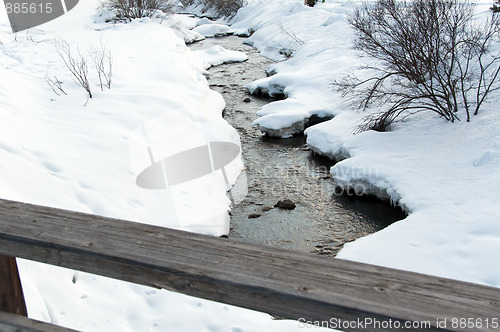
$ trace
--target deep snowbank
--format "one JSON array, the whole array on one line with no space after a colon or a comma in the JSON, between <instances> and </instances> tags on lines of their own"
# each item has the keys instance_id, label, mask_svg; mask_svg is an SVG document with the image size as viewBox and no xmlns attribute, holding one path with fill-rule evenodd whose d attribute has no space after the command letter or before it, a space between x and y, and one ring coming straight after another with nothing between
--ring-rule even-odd
<instances>
[{"instance_id":1,"label":"deep snowbank","mask_svg":"<svg viewBox=\"0 0 500 332\"><path fill-rule=\"evenodd\" d=\"M81 1L70 13L42 26L17 35L11 34L7 18L2 10L0 22L0 198L15 200L216 235L227 234L229 201L226 195L227 186L220 171L162 190L143 189L136 184L137 176L155 162L172 155L211 142L230 142L240 145L238 133L220 116L225 104L220 94L209 89L204 67L228 61L242 61L246 55L218 48L194 54L183 43L205 38L199 34L186 29L195 27L200 20L183 16L137 20L127 24L104 23L110 13L106 11L95 12L100 1ZM275 321L268 315L182 295L46 265L20 260L19 265L30 317L85 331L289 331L297 327L297 322ZM113 73L111 89L97 87L98 79L89 58L89 77L94 97L88 100L84 90L75 83L55 50L60 40L68 41L74 56L90 54L90 44L99 49L103 44L112 54ZM224 168L230 183L234 183L242 168L242 158L238 157ZM46 74L54 81L60 81L66 94L56 95L45 82Z\"/></svg>"},{"instance_id":2,"label":"deep snowbank","mask_svg":"<svg viewBox=\"0 0 500 332\"><path fill-rule=\"evenodd\" d=\"M458 279L500 287L500 270L495 257L500 248L500 191L497 186L500 181L500 120L495 114L495 105L489 104L471 123L461 122L453 124L428 114L413 116L386 133L370 132L354 135L357 126L365 114L357 112L332 90L331 83L370 60L359 56L352 48L353 34L347 23L348 17L359 1L328 1L311 8L301 6L299 2L286 0L270 2L255 0L240 11L234 20L232 28L236 33L250 35L248 42L273 59L285 60L287 55L292 54L290 59L275 64L267 71L274 75L249 84L248 90L284 94L287 99L268 104L258 112L259 117L255 122L259 127L285 137L311 114L318 112L334 115L334 119L306 129L308 143L314 151L341 161L332 168L331 173L339 185L372 194L399 204L410 213L408 217L379 232L346 245L337 257ZM484 1L478 8L478 16L489 15L490 2Z\"/></svg>"},{"instance_id":3,"label":"deep snowbank","mask_svg":"<svg viewBox=\"0 0 500 332\"><path fill-rule=\"evenodd\" d=\"M4 13L0 18L0 171L0 197L213 234L225 233L229 201L225 194L226 186L219 173L183 185L168 192L140 189L135 184L136 175L152 162L144 145L151 146L155 160L210 140L239 141L235 132L220 116L224 103L220 95L208 89L202 64L183 43L204 38L201 34L185 29L197 26L198 19L178 17L162 21L146 19L127 24L103 24L106 14L94 15L98 1L82 1L69 14L38 28L13 36ZM500 274L496 254L500 248L499 204L500 144L499 122L491 105L469 123L450 124L433 117L414 117L394 128L393 132L352 134L363 115L355 112L331 91L330 82L361 62L351 48L352 35L345 20L358 1L328 1L311 9L294 0L253 1L238 13L231 30L252 36L247 40L271 58L287 61L277 63L267 70L272 76L251 84L249 88L280 92L289 98L270 104L262 109L257 124L277 130L314 116L334 115L335 119L307 129L308 142L315 151L343 160L331 170L339 185L354 187L359 184L404 206L410 213L409 217L377 233L349 244L340 252L339 257L492 285L500 286ZM55 267L21 261L20 266L31 317L83 330L94 331L118 330L123 331L289 331L298 328L297 322L274 321L267 315ZM100 91L93 76L94 99L88 101L84 91L73 83L51 43L60 36L85 54L91 42L97 47L102 41L113 54L114 76L111 90ZM68 95L56 96L45 83L45 74L58 77ZM227 170L233 183L242 167L238 158ZM206 223L191 224L188 220L202 220L206 210L215 212ZM141 140L132 139L136 133L142 133ZM202 193L200 186L210 188Z\"/></svg>"},{"instance_id":4,"label":"deep snowbank","mask_svg":"<svg viewBox=\"0 0 500 332\"><path fill-rule=\"evenodd\" d=\"M249 84L246 88L252 93L266 93L272 96L285 95L287 99L268 104L257 113L260 117L253 122L263 131L273 136L289 137L302 132L307 126L308 119L312 116L329 118L340 113L339 99L332 97L330 85L333 77L342 73L345 68L357 64L356 56L347 40L351 39L351 33L345 26L346 14L351 12L354 7L351 2L337 1L318 5L313 8L305 6L299 1L285 1L266 3L256 2L240 10L231 27L234 32L243 35L249 31L253 32L246 42L258 48L263 55L275 60L285 60L291 55L287 61L282 61L270 66L267 71L271 76ZM337 31L340 26L342 31Z\"/></svg>"},{"instance_id":5,"label":"deep snowbank","mask_svg":"<svg viewBox=\"0 0 500 332\"><path fill-rule=\"evenodd\" d=\"M192 52L195 58L202 63L204 68L208 69L212 66L219 65L225 63L240 62L248 60L248 56L244 52L228 50L225 49L221 46L217 45L206 49Z\"/></svg>"},{"instance_id":6,"label":"deep snowbank","mask_svg":"<svg viewBox=\"0 0 500 332\"><path fill-rule=\"evenodd\" d=\"M0 139L2 159L2 185L0 189L3 198L23 201L172 227L197 230L216 235L225 234L228 229L228 218L222 217L205 225L188 225L182 209L198 211L192 220L200 219L209 206L227 215L229 204L221 174L216 174L170 188L169 192L142 189L136 185L136 176L151 163L147 148L149 144L155 161L212 140L239 143L238 133L220 117L225 104L220 94L209 89L204 76L204 69L184 44L168 26L143 19L125 25L93 24L91 20L72 23L73 29L66 29L65 22L49 25L43 30L30 31L29 40L19 35L17 41L7 33L7 25L2 25L5 37L0 55L3 65L2 96L0 100L4 127ZM112 55L113 75L111 89L101 90L91 64L89 74L94 97L88 100L84 90L76 84L56 52L56 48L62 38L69 43L74 53L80 52L86 57L90 44L99 48L102 42ZM57 96L45 82L45 74L61 81L67 95ZM233 183L243 165L239 159L226 167L229 177ZM137 145L136 133L143 136L144 146ZM167 213L175 206L177 214ZM205 192L195 188L208 187ZM154 52L143 51L154 47Z\"/></svg>"}]
</instances>

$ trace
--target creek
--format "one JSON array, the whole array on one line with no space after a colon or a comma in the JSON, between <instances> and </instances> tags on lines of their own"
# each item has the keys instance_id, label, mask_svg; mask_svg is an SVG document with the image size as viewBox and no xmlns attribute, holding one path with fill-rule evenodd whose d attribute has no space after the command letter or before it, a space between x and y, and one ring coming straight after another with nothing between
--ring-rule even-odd
<instances>
[{"instance_id":1,"label":"creek","mask_svg":"<svg viewBox=\"0 0 500 332\"><path fill-rule=\"evenodd\" d=\"M257 117L256 113L265 103L273 102L270 98L249 95L245 88L246 84L265 76L265 68L273 62L259 55L258 51L250 46L243 44L244 39L236 36L213 37L190 45L191 50L204 49L218 44L227 49L245 52L249 57L249 61L221 65L210 68L208 80L211 88L221 93L226 101L226 107L223 114L224 118L238 131L241 138L243 159L245 164L248 187L248 194L242 202L232 208L231 213L230 238L236 238L255 243L333 256L337 254L344 244L375 232L404 217L401 211L392 207L386 202L335 194L335 187L328 170L335 164L329 159L315 155L306 145L304 136L283 139L267 137L256 128L252 127L252 123ZM278 201L285 199L293 201L297 206L291 210L273 208Z\"/></svg>"}]
</instances>

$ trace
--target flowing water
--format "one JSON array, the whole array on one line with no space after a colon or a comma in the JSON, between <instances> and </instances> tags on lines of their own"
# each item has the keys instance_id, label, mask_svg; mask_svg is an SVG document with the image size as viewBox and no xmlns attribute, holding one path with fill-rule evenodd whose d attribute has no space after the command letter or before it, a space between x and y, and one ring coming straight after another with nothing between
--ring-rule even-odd
<instances>
[{"instance_id":1,"label":"flowing water","mask_svg":"<svg viewBox=\"0 0 500 332\"><path fill-rule=\"evenodd\" d=\"M244 88L247 83L266 76L264 69L271 61L259 55L255 49L242 43L244 39L236 36L227 36L209 39L190 45L191 50L204 49L214 45L220 45L227 49L245 52L249 57L248 61L217 66L210 69L208 78L211 88L221 93L227 104L223 117L240 133L248 185L248 194L243 202L233 207L231 214L230 238L238 238L255 243L327 255L335 255L345 243L375 232L404 217L403 212L390 207L387 203L355 197L339 196L335 194L335 188L328 169L335 163L327 159L316 155L309 150L303 136L286 139L272 138L262 135L258 129L252 127L253 120L257 118L256 112L264 105L273 100L249 95ZM273 207L278 201L288 199L296 203L296 208L291 211Z\"/></svg>"}]
</instances>

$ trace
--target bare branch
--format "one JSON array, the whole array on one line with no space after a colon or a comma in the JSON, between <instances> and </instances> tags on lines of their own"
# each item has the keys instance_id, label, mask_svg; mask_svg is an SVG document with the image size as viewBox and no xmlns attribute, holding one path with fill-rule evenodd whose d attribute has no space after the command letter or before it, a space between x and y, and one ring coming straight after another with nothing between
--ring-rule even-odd
<instances>
[{"instance_id":1,"label":"bare branch","mask_svg":"<svg viewBox=\"0 0 500 332\"><path fill-rule=\"evenodd\" d=\"M300 39L293 31L290 31L283 26L284 25L280 23L279 26L280 30L289 37L297 44L299 45L303 45L305 43L304 40Z\"/></svg>"},{"instance_id":2,"label":"bare branch","mask_svg":"<svg viewBox=\"0 0 500 332\"><path fill-rule=\"evenodd\" d=\"M152 17L158 12L164 13L168 13L172 12L173 4L168 0L107 0L103 5L108 6L116 10L116 21L130 21L137 18L148 17Z\"/></svg>"},{"instance_id":3,"label":"bare branch","mask_svg":"<svg viewBox=\"0 0 500 332\"><path fill-rule=\"evenodd\" d=\"M499 80L500 72L500 53L493 53L490 46L500 35L500 18L494 15L486 25L477 25L473 19L476 5L466 0L376 0L374 4L365 3L350 17L350 24L358 35L354 45L358 50L379 61L380 68L364 67L374 74L367 79L361 80L352 75L334 83L335 88L344 95L349 94L362 110L374 105L384 110L380 113L368 116L362 128L367 129L387 130L389 125L405 112L432 111L449 121L459 120L459 111L464 110L469 122L472 109L476 115L490 93L500 88Z\"/></svg>"},{"instance_id":4,"label":"bare branch","mask_svg":"<svg viewBox=\"0 0 500 332\"><path fill-rule=\"evenodd\" d=\"M111 88L112 74L112 57L111 53L107 49L107 45L102 43L102 40L98 49L93 45L90 46L90 55L93 62L98 75L99 85L102 92L104 89L104 87Z\"/></svg>"},{"instance_id":5,"label":"bare branch","mask_svg":"<svg viewBox=\"0 0 500 332\"><path fill-rule=\"evenodd\" d=\"M54 76L53 80L52 77L51 79L47 73L45 76L45 78L46 82L55 94L59 96L62 94L67 95L67 94L62 87L62 81L58 80L56 76Z\"/></svg>"},{"instance_id":6,"label":"bare branch","mask_svg":"<svg viewBox=\"0 0 500 332\"><path fill-rule=\"evenodd\" d=\"M87 59L80 52L77 47L78 56L73 55L70 45L64 40L60 39L55 45L57 54L59 55L72 75L75 82L85 90L90 98L92 98L92 94L90 84L88 78L88 66Z\"/></svg>"}]
</instances>

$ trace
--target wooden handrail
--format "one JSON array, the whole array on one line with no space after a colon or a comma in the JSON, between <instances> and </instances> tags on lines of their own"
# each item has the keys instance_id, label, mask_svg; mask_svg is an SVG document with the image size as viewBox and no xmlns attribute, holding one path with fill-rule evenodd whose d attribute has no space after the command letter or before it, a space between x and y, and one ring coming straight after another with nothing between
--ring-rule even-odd
<instances>
[{"instance_id":1,"label":"wooden handrail","mask_svg":"<svg viewBox=\"0 0 500 332\"><path fill-rule=\"evenodd\" d=\"M159 288L163 288L198 297L265 312L285 318L298 319L302 322L377 322L407 330L406 322L429 322L431 330L444 327L449 330L471 330L461 325L451 325L455 319L468 318L491 322L500 318L500 289L453 280L337 259L320 257L316 255L261 246L154 226L11 201L0 200L0 254L24 258ZM379 330L377 326L353 323L344 330ZM482 324L484 330L496 330L495 326ZM413 325L418 331L423 326Z\"/></svg>"},{"instance_id":2,"label":"wooden handrail","mask_svg":"<svg viewBox=\"0 0 500 332\"><path fill-rule=\"evenodd\" d=\"M0 311L0 331L5 332L77 332L73 330L47 323L42 322L35 320L19 315Z\"/></svg>"}]
</instances>

